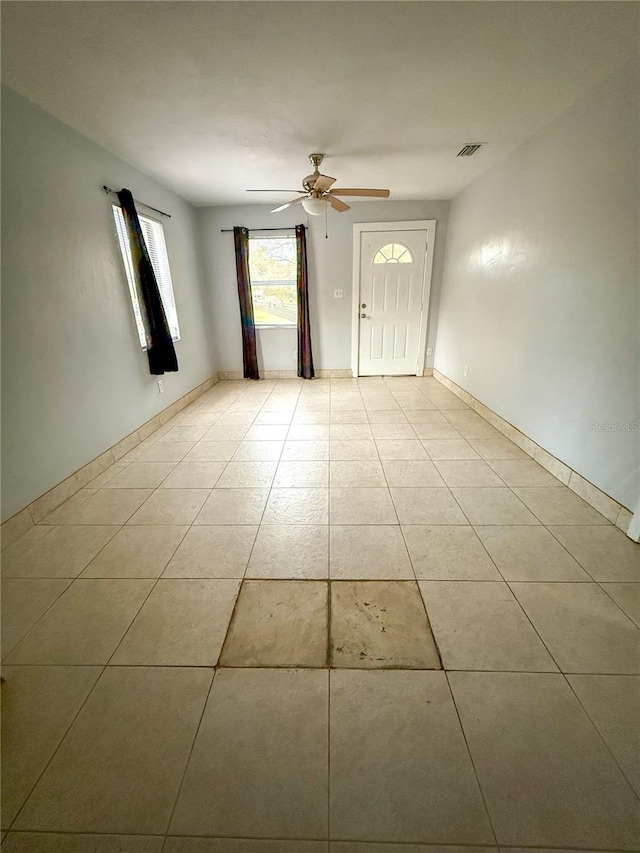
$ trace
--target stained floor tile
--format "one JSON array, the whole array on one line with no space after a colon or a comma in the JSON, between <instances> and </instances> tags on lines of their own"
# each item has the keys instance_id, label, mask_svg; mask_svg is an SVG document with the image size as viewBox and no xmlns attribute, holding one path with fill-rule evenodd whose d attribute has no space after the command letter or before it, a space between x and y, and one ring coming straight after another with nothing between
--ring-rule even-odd
<instances>
[{"instance_id":1,"label":"stained floor tile","mask_svg":"<svg viewBox=\"0 0 640 853\"><path fill-rule=\"evenodd\" d=\"M416 582L396 581L336 581L331 584L330 666L341 668L440 669L440 661Z\"/></svg>"},{"instance_id":2,"label":"stained floor tile","mask_svg":"<svg viewBox=\"0 0 640 853\"><path fill-rule=\"evenodd\" d=\"M455 672L448 675L467 741L500 845L518 843L522 845L570 850L575 848L629 850L637 847L638 815L637 801L630 787L561 674L493 673L471 673Z\"/></svg>"},{"instance_id":3,"label":"stained floor tile","mask_svg":"<svg viewBox=\"0 0 640 853\"><path fill-rule=\"evenodd\" d=\"M16 829L70 832L163 833L167 827L212 678L212 670L203 668L111 667L104 672L53 759L31 794L14 825Z\"/></svg>"},{"instance_id":4,"label":"stained floor tile","mask_svg":"<svg viewBox=\"0 0 640 853\"><path fill-rule=\"evenodd\" d=\"M403 842L491 844L494 839L444 672L350 671L331 671L331 835L342 839L377 840Z\"/></svg>"},{"instance_id":5,"label":"stained floor tile","mask_svg":"<svg viewBox=\"0 0 640 853\"><path fill-rule=\"evenodd\" d=\"M318 581L248 580L243 583L220 659L220 665L226 667L325 667L327 659L327 583Z\"/></svg>"},{"instance_id":6,"label":"stained floor tile","mask_svg":"<svg viewBox=\"0 0 640 853\"><path fill-rule=\"evenodd\" d=\"M172 834L321 839L327 837L328 746L328 671L256 670L221 670L217 673L184 779L170 828Z\"/></svg>"}]
</instances>

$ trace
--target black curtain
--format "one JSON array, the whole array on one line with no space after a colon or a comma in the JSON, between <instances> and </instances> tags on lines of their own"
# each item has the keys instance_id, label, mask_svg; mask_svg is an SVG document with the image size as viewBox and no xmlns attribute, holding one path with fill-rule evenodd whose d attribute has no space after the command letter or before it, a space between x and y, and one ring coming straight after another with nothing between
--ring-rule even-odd
<instances>
[{"instance_id":1,"label":"black curtain","mask_svg":"<svg viewBox=\"0 0 640 853\"><path fill-rule=\"evenodd\" d=\"M248 229L236 226L233 230L234 236L237 282L241 320L242 333L244 378L259 380L255 327L249 268L249 238Z\"/></svg>"},{"instance_id":2,"label":"black curtain","mask_svg":"<svg viewBox=\"0 0 640 853\"><path fill-rule=\"evenodd\" d=\"M145 332L150 373L156 375L178 371L177 358L156 278L143 235L132 194L129 190L123 188L118 194L128 233L136 284Z\"/></svg>"},{"instance_id":3,"label":"black curtain","mask_svg":"<svg viewBox=\"0 0 640 853\"><path fill-rule=\"evenodd\" d=\"M315 375L314 371L311 340L309 310L307 253L306 248L306 230L304 225L297 225L295 229L297 254L297 296L298 318L298 376L308 379L313 379Z\"/></svg>"}]
</instances>

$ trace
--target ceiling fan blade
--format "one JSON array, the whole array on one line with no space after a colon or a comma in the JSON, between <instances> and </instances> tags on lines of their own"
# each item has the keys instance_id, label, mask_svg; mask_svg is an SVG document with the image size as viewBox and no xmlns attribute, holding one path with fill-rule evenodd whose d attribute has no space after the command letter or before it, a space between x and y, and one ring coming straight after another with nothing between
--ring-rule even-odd
<instances>
[{"instance_id":1,"label":"ceiling fan blade","mask_svg":"<svg viewBox=\"0 0 640 853\"><path fill-rule=\"evenodd\" d=\"M335 183L336 179L328 176L323 175L319 175L315 182L313 187L314 191L318 191L325 192Z\"/></svg>"},{"instance_id":2,"label":"ceiling fan blade","mask_svg":"<svg viewBox=\"0 0 640 853\"><path fill-rule=\"evenodd\" d=\"M282 192L293 193L297 192L301 193L305 192L300 190L280 189L248 189L247 192Z\"/></svg>"},{"instance_id":3,"label":"ceiling fan blade","mask_svg":"<svg viewBox=\"0 0 640 853\"><path fill-rule=\"evenodd\" d=\"M281 211L301 201L308 196L304 195L297 198L289 201L270 211L272 213L276 213Z\"/></svg>"},{"instance_id":4,"label":"ceiling fan blade","mask_svg":"<svg viewBox=\"0 0 640 853\"><path fill-rule=\"evenodd\" d=\"M350 209L350 206L340 200L329 193L325 197L329 202L334 210L338 212L344 212Z\"/></svg>"},{"instance_id":5,"label":"ceiling fan blade","mask_svg":"<svg viewBox=\"0 0 640 853\"><path fill-rule=\"evenodd\" d=\"M355 196L378 197L385 198L389 197L390 193L388 189L351 188L350 188L335 188L331 190L332 194L339 195Z\"/></svg>"}]
</instances>

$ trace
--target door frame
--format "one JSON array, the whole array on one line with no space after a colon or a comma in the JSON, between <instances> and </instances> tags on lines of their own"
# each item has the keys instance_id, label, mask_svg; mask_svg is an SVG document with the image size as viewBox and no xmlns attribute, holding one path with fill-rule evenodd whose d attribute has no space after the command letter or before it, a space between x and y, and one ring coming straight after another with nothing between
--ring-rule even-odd
<instances>
[{"instance_id":1,"label":"door frame","mask_svg":"<svg viewBox=\"0 0 640 853\"><path fill-rule=\"evenodd\" d=\"M436 219L430 220L411 220L407 221L354 223L353 228L353 272L352 295L352 337L351 368L353 377L359 377L360 309L361 238L363 233L383 231L427 231L427 246L422 287L422 304L415 375L422 375L424 367L432 274L436 225Z\"/></svg>"}]
</instances>

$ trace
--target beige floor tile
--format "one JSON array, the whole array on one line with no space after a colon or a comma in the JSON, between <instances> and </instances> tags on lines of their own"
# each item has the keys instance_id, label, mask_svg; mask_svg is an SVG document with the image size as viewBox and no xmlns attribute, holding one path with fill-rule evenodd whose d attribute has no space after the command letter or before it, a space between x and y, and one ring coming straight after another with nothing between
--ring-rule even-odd
<instances>
[{"instance_id":1,"label":"beige floor tile","mask_svg":"<svg viewBox=\"0 0 640 853\"><path fill-rule=\"evenodd\" d=\"M393 408L388 410L380 409L375 409L368 412L368 419L372 425L377 424L407 424L408 420L404 413L399 408Z\"/></svg>"},{"instance_id":2,"label":"beige floor tile","mask_svg":"<svg viewBox=\"0 0 640 853\"><path fill-rule=\"evenodd\" d=\"M291 461L320 461L329 459L329 441L325 440L321 441L286 441L282 453L282 460Z\"/></svg>"},{"instance_id":3,"label":"beige floor tile","mask_svg":"<svg viewBox=\"0 0 640 853\"><path fill-rule=\"evenodd\" d=\"M626 614L630 618L640 627L640 583L602 583L601 586L605 591L618 605Z\"/></svg>"},{"instance_id":4,"label":"beige floor tile","mask_svg":"<svg viewBox=\"0 0 640 853\"><path fill-rule=\"evenodd\" d=\"M90 499L99 493L97 489L83 488L42 519L38 521L39 525L53 526L61 524L75 523L73 519L79 508L85 504Z\"/></svg>"},{"instance_id":5,"label":"beige floor tile","mask_svg":"<svg viewBox=\"0 0 640 853\"><path fill-rule=\"evenodd\" d=\"M338 668L373 669L441 669L440 661L416 581L376 581L351 580L331 582L330 666Z\"/></svg>"},{"instance_id":6,"label":"beige floor tile","mask_svg":"<svg viewBox=\"0 0 640 853\"><path fill-rule=\"evenodd\" d=\"M508 460L512 459L523 460L528 460L529 458L526 453L506 438L487 439L481 438L470 438L469 442L477 452L484 458L490 460Z\"/></svg>"},{"instance_id":7,"label":"beige floor tile","mask_svg":"<svg viewBox=\"0 0 640 853\"><path fill-rule=\"evenodd\" d=\"M328 425L330 421L330 417L328 411L296 411L293 415L289 414L289 422L293 425Z\"/></svg>"},{"instance_id":8,"label":"beige floor tile","mask_svg":"<svg viewBox=\"0 0 640 853\"><path fill-rule=\"evenodd\" d=\"M452 492L471 524L476 525L536 525L540 523L538 519L516 496L509 488L453 488Z\"/></svg>"},{"instance_id":9,"label":"beige floor tile","mask_svg":"<svg viewBox=\"0 0 640 853\"><path fill-rule=\"evenodd\" d=\"M291 423L293 415L291 411L262 411L256 415L254 422L257 425L286 425ZM308 421L306 422L313 423L317 421Z\"/></svg>"},{"instance_id":10,"label":"beige floor tile","mask_svg":"<svg viewBox=\"0 0 640 853\"><path fill-rule=\"evenodd\" d=\"M281 457L285 441L244 441L239 444L233 456L233 461L278 461Z\"/></svg>"},{"instance_id":11,"label":"beige floor tile","mask_svg":"<svg viewBox=\"0 0 640 853\"><path fill-rule=\"evenodd\" d=\"M609 523L606 519L579 497L566 487L552 488L515 488L514 491L518 496L545 525L608 525Z\"/></svg>"},{"instance_id":12,"label":"beige floor tile","mask_svg":"<svg viewBox=\"0 0 640 853\"><path fill-rule=\"evenodd\" d=\"M330 441L329 459L334 460L378 460L378 454L375 442L371 439L363 439L361 440L334 440Z\"/></svg>"},{"instance_id":13,"label":"beige floor tile","mask_svg":"<svg viewBox=\"0 0 640 853\"><path fill-rule=\"evenodd\" d=\"M477 773L500 845L522 845L569 850L575 848L625 850L637 847L637 800L564 678L558 674L501 673L458 673L449 673L449 679Z\"/></svg>"},{"instance_id":14,"label":"beige floor tile","mask_svg":"<svg viewBox=\"0 0 640 853\"><path fill-rule=\"evenodd\" d=\"M299 424L293 423L289 429L288 433L281 437L291 440L305 440L312 441L329 439L329 423L317 424ZM327 415L324 416L328 419Z\"/></svg>"},{"instance_id":15,"label":"beige floor tile","mask_svg":"<svg viewBox=\"0 0 640 853\"><path fill-rule=\"evenodd\" d=\"M462 436L452 425L444 423L434 423L428 422L414 424L414 429L419 439L426 440L461 440Z\"/></svg>"},{"instance_id":16,"label":"beige floor tile","mask_svg":"<svg viewBox=\"0 0 640 853\"><path fill-rule=\"evenodd\" d=\"M412 426L407 422L401 423L373 423L371 429L373 436L376 440L416 440L416 432Z\"/></svg>"},{"instance_id":17,"label":"beige floor tile","mask_svg":"<svg viewBox=\"0 0 640 853\"><path fill-rule=\"evenodd\" d=\"M313 579L328 579L328 525L272 525L264 524L260 528L246 573L247 578Z\"/></svg>"},{"instance_id":18,"label":"beige floor tile","mask_svg":"<svg viewBox=\"0 0 640 853\"><path fill-rule=\"evenodd\" d=\"M392 488L391 493L400 523L404 525L429 525L468 524L467 520L448 488L436 487L434 488Z\"/></svg>"},{"instance_id":19,"label":"beige floor tile","mask_svg":"<svg viewBox=\"0 0 640 853\"><path fill-rule=\"evenodd\" d=\"M328 514L329 490L317 488L295 488L291 489L273 488L270 493L262 521L266 524L308 524L319 525L328 524Z\"/></svg>"},{"instance_id":20,"label":"beige floor tile","mask_svg":"<svg viewBox=\"0 0 640 853\"><path fill-rule=\"evenodd\" d=\"M29 530L10 544L2 549L1 556L3 575L9 566L24 555L39 542L56 529L55 525L36 525L29 528Z\"/></svg>"},{"instance_id":21,"label":"beige floor tile","mask_svg":"<svg viewBox=\"0 0 640 853\"><path fill-rule=\"evenodd\" d=\"M548 672L557 668L506 583L486 581L420 581L420 588L445 668L449 670L472 670Z\"/></svg>"},{"instance_id":22,"label":"beige floor tile","mask_svg":"<svg viewBox=\"0 0 640 853\"><path fill-rule=\"evenodd\" d=\"M365 525L361 526L337 525L330 528L330 577L335 580L359 579L392 580L414 580L414 574L401 531L397 525Z\"/></svg>"},{"instance_id":23,"label":"beige floor tile","mask_svg":"<svg viewBox=\"0 0 640 853\"><path fill-rule=\"evenodd\" d=\"M195 525L256 525L260 523L269 493L269 489L214 489L211 493L194 522Z\"/></svg>"},{"instance_id":24,"label":"beige floor tile","mask_svg":"<svg viewBox=\"0 0 640 853\"><path fill-rule=\"evenodd\" d=\"M63 593L71 583L70 579L8 579L2 580L2 654L6 657L18 643Z\"/></svg>"},{"instance_id":25,"label":"beige floor tile","mask_svg":"<svg viewBox=\"0 0 640 853\"><path fill-rule=\"evenodd\" d=\"M429 456L433 460L456 460L479 459L478 455L472 446L465 439L425 439L422 442Z\"/></svg>"},{"instance_id":26,"label":"beige floor tile","mask_svg":"<svg viewBox=\"0 0 640 853\"><path fill-rule=\"evenodd\" d=\"M257 525L232 525L228 526L216 525L191 527L165 570L163 577L168 578L243 578L254 543L258 529Z\"/></svg>"},{"instance_id":27,"label":"beige floor tile","mask_svg":"<svg viewBox=\"0 0 640 853\"><path fill-rule=\"evenodd\" d=\"M80 525L76 526L60 526L52 530L46 538L37 543L23 556L8 566L3 566L3 577L58 577L75 578L97 553L112 539L119 529L119 526L97 525Z\"/></svg>"},{"instance_id":28,"label":"beige floor tile","mask_svg":"<svg viewBox=\"0 0 640 853\"><path fill-rule=\"evenodd\" d=\"M173 489L160 489L154 492L135 514L130 518L129 525L188 525L192 523L204 504L210 492L206 489Z\"/></svg>"},{"instance_id":29,"label":"beige floor tile","mask_svg":"<svg viewBox=\"0 0 640 853\"><path fill-rule=\"evenodd\" d=\"M365 439L372 440L372 431L370 426L364 423L358 424L343 424L331 424L329 436L331 440L361 440Z\"/></svg>"},{"instance_id":30,"label":"beige floor tile","mask_svg":"<svg viewBox=\"0 0 640 853\"><path fill-rule=\"evenodd\" d=\"M115 665L156 666L215 666L227 631L239 587L240 581L231 579L218 580L202 579L160 579L128 630L110 662Z\"/></svg>"},{"instance_id":31,"label":"beige floor tile","mask_svg":"<svg viewBox=\"0 0 640 853\"><path fill-rule=\"evenodd\" d=\"M562 483L536 462L530 459L504 459L502 460L493 460L489 463L493 469L509 487L561 487Z\"/></svg>"},{"instance_id":32,"label":"beige floor tile","mask_svg":"<svg viewBox=\"0 0 640 853\"><path fill-rule=\"evenodd\" d=\"M188 461L184 460L176 466L172 472L162 483L162 488L179 489L209 489L215 486L225 468L226 463L221 461Z\"/></svg>"},{"instance_id":33,"label":"beige floor tile","mask_svg":"<svg viewBox=\"0 0 640 853\"><path fill-rule=\"evenodd\" d=\"M82 574L82 578L159 578L187 531L187 526L167 525L136 526L132 525L123 527L100 553L90 562Z\"/></svg>"},{"instance_id":34,"label":"beige floor tile","mask_svg":"<svg viewBox=\"0 0 640 853\"><path fill-rule=\"evenodd\" d=\"M249 426L253 424L256 417L253 412L235 411L227 411L215 419L215 424L222 426L229 425L229 424Z\"/></svg>"},{"instance_id":35,"label":"beige floor tile","mask_svg":"<svg viewBox=\"0 0 640 853\"><path fill-rule=\"evenodd\" d=\"M325 461L281 461L278 466L273 483L274 488L327 488L329 484L329 463Z\"/></svg>"},{"instance_id":36,"label":"beige floor tile","mask_svg":"<svg viewBox=\"0 0 640 853\"><path fill-rule=\"evenodd\" d=\"M421 442L417 438L413 440L409 439L376 439L376 444L380 459L384 461L393 460L427 460L428 456Z\"/></svg>"},{"instance_id":37,"label":"beige floor tile","mask_svg":"<svg viewBox=\"0 0 640 853\"><path fill-rule=\"evenodd\" d=\"M168 837L162 853L328 853L328 841L306 841L279 839L254 839L190 837ZM486 851L479 851L476 853L486 853Z\"/></svg>"},{"instance_id":38,"label":"beige floor tile","mask_svg":"<svg viewBox=\"0 0 640 853\"><path fill-rule=\"evenodd\" d=\"M240 441L245 438L250 428L245 424L230 424L219 426L215 424L209 428L202 438L203 441Z\"/></svg>"},{"instance_id":39,"label":"beige floor tile","mask_svg":"<svg viewBox=\"0 0 640 853\"><path fill-rule=\"evenodd\" d=\"M200 441L195 446L184 458L185 463L194 461L201 462L219 462L229 461L233 456L239 446L240 442L236 441L219 442L215 441Z\"/></svg>"},{"instance_id":40,"label":"beige floor tile","mask_svg":"<svg viewBox=\"0 0 640 853\"><path fill-rule=\"evenodd\" d=\"M331 524L364 525L382 525L397 524L397 516L388 488L332 488L330 498L330 518Z\"/></svg>"},{"instance_id":41,"label":"beige floor tile","mask_svg":"<svg viewBox=\"0 0 640 853\"><path fill-rule=\"evenodd\" d=\"M85 834L77 833L53 833L11 832L3 845L3 853L97 853L162 853L163 836Z\"/></svg>"},{"instance_id":42,"label":"beige floor tile","mask_svg":"<svg viewBox=\"0 0 640 853\"><path fill-rule=\"evenodd\" d=\"M596 584L544 583L512 583L511 587L540 636L563 672L577 673L622 674L640 672L640 631Z\"/></svg>"},{"instance_id":43,"label":"beige floor tile","mask_svg":"<svg viewBox=\"0 0 640 853\"><path fill-rule=\"evenodd\" d=\"M595 580L604 581L637 582L640 578L640 544L634 543L621 531L611 526L556 526L550 527L551 532L578 561Z\"/></svg>"},{"instance_id":44,"label":"beige floor tile","mask_svg":"<svg viewBox=\"0 0 640 853\"><path fill-rule=\"evenodd\" d=\"M327 660L327 583L318 581L280 580L251 580L243 582L229 631L220 658L220 666L229 667L324 667Z\"/></svg>"},{"instance_id":45,"label":"beige floor tile","mask_svg":"<svg viewBox=\"0 0 640 853\"><path fill-rule=\"evenodd\" d=\"M136 462L140 463L147 462L180 462L196 445L196 441L169 441L162 439L153 444L145 450L136 458Z\"/></svg>"},{"instance_id":46,"label":"beige floor tile","mask_svg":"<svg viewBox=\"0 0 640 853\"><path fill-rule=\"evenodd\" d=\"M197 441L203 438L209 427L206 425L177 425L169 429L164 436L164 440L181 441Z\"/></svg>"},{"instance_id":47,"label":"beige floor tile","mask_svg":"<svg viewBox=\"0 0 640 853\"><path fill-rule=\"evenodd\" d=\"M212 671L204 668L110 667L103 674L19 816L15 825L18 829L86 832L145 833L163 833L167 826L211 682Z\"/></svg>"},{"instance_id":48,"label":"beige floor tile","mask_svg":"<svg viewBox=\"0 0 640 853\"><path fill-rule=\"evenodd\" d=\"M290 428L288 424L273 424L265 425L263 424L251 426L243 438L248 441L280 441L285 439Z\"/></svg>"},{"instance_id":49,"label":"beige floor tile","mask_svg":"<svg viewBox=\"0 0 640 853\"><path fill-rule=\"evenodd\" d=\"M604 739L636 793L640 796L640 729L637 724L640 717L640 680L637 676L593 675L569 675L568 680L584 708Z\"/></svg>"},{"instance_id":50,"label":"beige floor tile","mask_svg":"<svg viewBox=\"0 0 640 853\"><path fill-rule=\"evenodd\" d=\"M330 462L330 476L332 488L341 487L361 488L382 487L386 488L387 484L381 463L376 460L355 461L351 460L343 460Z\"/></svg>"},{"instance_id":51,"label":"beige floor tile","mask_svg":"<svg viewBox=\"0 0 640 853\"><path fill-rule=\"evenodd\" d=\"M391 843L367 842L335 841L330 844L330 853L498 853L498 848L485 846L481 847L462 846L410 844L399 845ZM520 853L529 853L524 850ZM543 853L552 853L550 850Z\"/></svg>"},{"instance_id":52,"label":"beige floor tile","mask_svg":"<svg viewBox=\"0 0 640 853\"><path fill-rule=\"evenodd\" d=\"M386 460L382 463L387 482L390 487L439 487L446 486L433 462L427 459L422 460Z\"/></svg>"},{"instance_id":53,"label":"beige floor tile","mask_svg":"<svg viewBox=\"0 0 640 853\"><path fill-rule=\"evenodd\" d=\"M98 665L108 661L153 586L153 581L146 580L80 579L75 581L55 602L46 613L13 650L6 659L9 664Z\"/></svg>"},{"instance_id":54,"label":"beige floor tile","mask_svg":"<svg viewBox=\"0 0 640 853\"><path fill-rule=\"evenodd\" d=\"M112 489L119 489L124 488L128 489L143 488L154 489L160 485L176 466L176 462L133 462L126 465L125 469L112 479L108 481L103 488Z\"/></svg>"},{"instance_id":55,"label":"beige floor tile","mask_svg":"<svg viewBox=\"0 0 640 853\"><path fill-rule=\"evenodd\" d=\"M330 424L369 424L369 419L365 411L360 409L356 410L339 410L331 411L329 417Z\"/></svg>"},{"instance_id":56,"label":"beige floor tile","mask_svg":"<svg viewBox=\"0 0 640 853\"><path fill-rule=\"evenodd\" d=\"M443 460L434 462L436 467L446 483L450 487L504 487L504 483L483 460L457 460L451 461Z\"/></svg>"},{"instance_id":57,"label":"beige floor tile","mask_svg":"<svg viewBox=\"0 0 640 853\"><path fill-rule=\"evenodd\" d=\"M98 491L79 506L56 522L60 524L81 525L123 525L152 493L152 489L104 489ZM47 523L58 517L58 510L47 517Z\"/></svg>"},{"instance_id":58,"label":"beige floor tile","mask_svg":"<svg viewBox=\"0 0 640 853\"><path fill-rule=\"evenodd\" d=\"M444 672L331 671L331 832L334 837L405 842L473 843L490 844L494 840Z\"/></svg>"},{"instance_id":59,"label":"beige floor tile","mask_svg":"<svg viewBox=\"0 0 640 853\"><path fill-rule=\"evenodd\" d=\"M473 529L469 526L444 525L440 526L410 525L401 527L417 578L428 580L456 580L463 581L474 580L481 581L502 579L499 573Z\"/></svg>"},{"instance_id":60,"label":"beige floor tile","mask_svg":"<svg viewBox=\"0 0 640 853\"><path fill-rule=\"evenodd\" d=\"M216 488L269 488L272 484L278 463L274 461L234 461L228 463L223 473L216 484Z\"/></svg>"},{"instance_id":61,"label":"beige floor tile","mask_svg":"<svg viewBox=\"0 0 640 853\"><path fill-rule=\"evenodd\" d=\"M2 675L5 681L2 688L3 712L2 747L2 826L9 827L64 735L102 671L101 667L72 667L4 666Z\"/></svg>"},{"instance_id":62,"label":"beige floor tile","mask_svg":"<svg viewBox=\"0 0 640 853\"><path fill-rule=\"evenodd\" d=\"M222 670L216 676L186 773L170 828L172 834L286 838L327 838L328 751L327 747L328 671ZM293 848L275 845L271 853L305 851L304 842L294 842L300 845ZM250 853L252 847L240 848L236 853Z\"/></svg>"},{"instance_id":63,"label":"beige floor tile","mask_svg":"<svg viewBox=\"0 0 640 853\"><path fill-rule=\"evenodd\" d=\"M580 566L546 529L541 526L518 526L499 525L495 526L478 526L475 530L506 581L590 581L589 577Z\"/></svg>"},{"instance_id":64,"label":"beige floor tile","mask_svg":"<svg viewBox=\"0 0 640 853\"><path fill-rule=\"evenodd\" d=\"M418 411L409 411L405 413L407 419L412 425L421 424L434 424L449 425L449 423L443 414L436 410L420 410Z\"/></svg>"}]
</instances>

